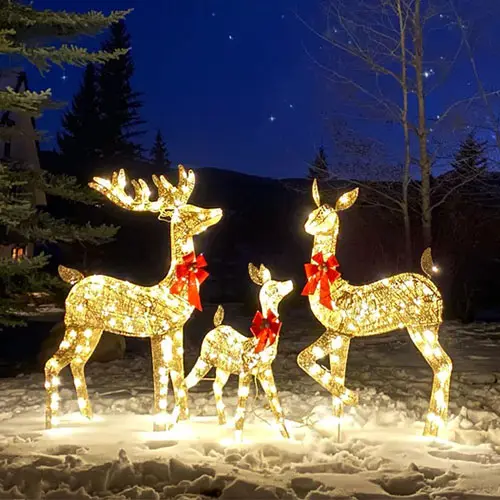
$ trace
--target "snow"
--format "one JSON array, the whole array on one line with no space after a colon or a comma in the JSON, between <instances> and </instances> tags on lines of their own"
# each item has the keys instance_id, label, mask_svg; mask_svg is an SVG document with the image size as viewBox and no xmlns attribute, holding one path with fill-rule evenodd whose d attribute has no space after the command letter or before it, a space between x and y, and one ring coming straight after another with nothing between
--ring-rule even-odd
<instances>
[{"instance_id":1,"label":"snow","mask_svg":"<svg viewBox=\"0 0 500 500\"><path fill-rule=\"evenodd\" d=\"M42 373L28 374L1 380L0 419L0 499L167 499L186 500L215 498L264 500L388 499L392 498L444 500L500 498L500 375L499 356L500 324L444 325L439 338L454 362L447 439L431 440L421 436L430 390L431 372L404 332L352 341L346 386L360 391L360 406L348 409L339 441L331 412L330 397L296 366L296 354L322 332L309 318L285 321L273 370L292 439L286 442L275 428L263 394L250 397L243 444L234 443L231 425L218 427L210 381L203 381L190 392L191 420L166 433L152 433L152 386L150 360L146 351L109 364L90 363L86 369L90 395L96 417L90 423L79 417L70 372L62 372L61 398L62 416L60 428L45 431L43 414L44 394ZM237 388L236 377L231 378L223 393L229 414L234 414ZM197 356L197 347L186 348L186 369L191 367Z\"/></svg>"}]
</instances>

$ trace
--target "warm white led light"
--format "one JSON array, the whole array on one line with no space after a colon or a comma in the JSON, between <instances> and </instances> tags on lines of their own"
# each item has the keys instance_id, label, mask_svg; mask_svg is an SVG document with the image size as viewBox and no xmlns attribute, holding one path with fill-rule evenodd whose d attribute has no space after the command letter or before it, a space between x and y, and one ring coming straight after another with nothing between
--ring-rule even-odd
<instances>
[{"instance_id":1,"label":"warm white led light","mask_svg":"<svg viewBox=\"0 0 500 500\"><path fill-rule=\"evenodd\" d=\"M231 373L239 376L238 403L235 417L236 441L240 440L244 425L246 407L252 378L256 377L262 386L282 435L288 439L289 435L285 426L283 413L278 397L272 370L272 365L277 353L280 327L278 309L281 300L293 290L292 281L281 282L272 280L270 271L262 264L259 269L249 263L249 273L252 280L261 287L259 295L262 311L257 313L251 329L255 337L249 338L241 334L229 326L223 325L224 310L220 305L214 317L215 328L206 335L203 341L200 355L193 368L186 378L186 385L188 389L194 386L214 367L217 371L213 387L219 424L226 424L225 406L222 401L222 392ZM254 328L257 317L260 322L258 331Z\"/></svg>"},{"instance_id":2,"label":"warm white led light","mask_svg":"<svg viewBox=\"0 0 500 500\"><path fill-rule=\"evenodd\" d=\"M311 264L306 264L307 284L302 293L308 295L312 312L327 330L322 336L298 355L298 363L301 368L332 394L334 416L339 419L343 416L343 404L357 405L358 395L345 387L345 370L351 338L381 334L406 327L412 340L424 357L434 373L429 409L424 431L424 435L437 436L447 417L452 361L438 342L438 332L442 319L442 299L438 289L428 277L413 273L405 273L389 277L364 286L353 286L341 277L337 269L338 263L335 257L339 223L338 211L347 209L354 204L358 195L358 189L347 192L339 198L334 208L325 204L321 204L317 183L313 181L313 198L318 208L310 214L305 225L305 231L314 236ZM423 253L421 261L422 269L429 278L435 269L429 248ZM330 362L330 373L316 361L328 354Z\"/></svg>"},{"instance_id":3,"label":"warm white led light","mask_svg":"<svg viewBox=\"0 0 500 500\"><path fill-rule=\"evenodd\" d=\"M60 266L59 272L62 278L73 286L66 300L65 326L66 332L58 350L45 366L47 396L46 413L46 427L51 428L55 422L55 413L58 408L53 399L57 392L57 384L51 383L65 366L70 365L82 415L91 418L92 411L88 396L84 370L85 365L94 351L104 330L125 336L150 338L152 347L154 391L154 413L160 414L155 430L165 430L167 419L160 416L166 412L169 375L172 380L175 399L175 407L172 419L188 417L187 398L184 382L183 347L183 326L192 314L194 307L201 308L199 297L199 286L208 274L203 268L206 264L201 255L194 255L193 237L218 222L223 215L220 209L207 209L187 204L196 182L194 173L179 166L179 182L175 187L163 176L152 176L159 195L155 201L149 200L151 192L143 179L131 180L134 191L133 198L125 191L129 181L123 170L113 174L111 179L95 178L90 186L103 194L114 203L127 210L158 213L161 220L169 219L175 211L176 217L171 219L171 265L167 276L155 286L143 287L107 276L99 275L85 277L78 271Z\"/></svg>"}]
</instances>

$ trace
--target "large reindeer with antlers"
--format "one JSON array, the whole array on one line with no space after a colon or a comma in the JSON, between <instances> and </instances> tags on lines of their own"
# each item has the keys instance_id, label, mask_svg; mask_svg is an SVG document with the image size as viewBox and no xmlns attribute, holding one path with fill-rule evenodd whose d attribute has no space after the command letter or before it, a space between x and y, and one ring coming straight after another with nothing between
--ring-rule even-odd
<instances>
[{"instance_id":1,"label":"large reindeer with antlers","mask_svg":"<svg viewBox=\"0 0 500 500\"><path fill-rule=\"evenodd\" d=\"M407 329L411 339L432 369L434 376L429 409L425 422L424 435L437 436L446 421L452 368L452 362L438 341L438 332L442 319L442 298L436 286L427 277L413 273L403 273L363 286L353 286L341 278L337 270L338 264L335 255L339 226L338 211L345 210L354 204L358 195L358 188L346 193L339 198L334 208L326 204L321 205L316 179L313 183L313 197L317 207L309 216L305 225L306 232L314 236L311 264L306 264L307 283L302 293L309 296L311 309L316 317L327 329L323 335L298 355L298 364L325 389L332 393L334 414L338 419L342 416L344 404L357 405L358 395L344 386L346 365L350 340L355 337L383 334L401 328ZM421 263L424 273L430 276L435 270L429 248L422 255ZM330 372L316 362L329 355Z\"/></svg>"},{"instance_id":2,"label":"large reindeer with antlers","mask_svg":"<svg viewBox=\"0 0 500 500\"><path fill-rule=\"evenodd\" d=\"M135 193L133 198L126 193L127 178L123 170L113 174L111 180L96 177L90 186L103 194L114 203L127 210L158 213L160 220L170 221L171 231L171 265L167 276L155 286L147 287L140 286L108 276L96 275L85 277L78 271L60 266L59 273L64 280L74 285L66 300L65 335L57 351L46 364L45 372L47 396L46 415L46 428L54 426L59 403L58 389L59 381L58 374L65 366L70 365L82 415L91 418L92 412L88 396L84 372L85 365L95 349L104 330L121 335L136 337L149 337L151 341L153 365L155 430L165 430L168 382L171 377L175 399L174 421L188 416L186 387L184 381L183 348L183 326L192 314L194 307L201 309L199 298L199 285L209 275L203 268L206 264L202 255L194 256L193 237L220 221L223 210L201 208L187 203L195 184L194 172L179 166L179 181L176 187L172 186L164 176L152 176L158 191L158 199L150 201L151 192L144 180L132 181Z\"/></svg>"}]
</instances>

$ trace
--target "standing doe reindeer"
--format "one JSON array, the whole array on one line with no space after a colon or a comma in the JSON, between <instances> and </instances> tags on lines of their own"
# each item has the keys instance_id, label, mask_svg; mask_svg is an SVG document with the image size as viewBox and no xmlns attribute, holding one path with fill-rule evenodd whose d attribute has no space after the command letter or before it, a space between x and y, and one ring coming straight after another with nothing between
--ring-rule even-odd
<instances>
[{"instance_id":1,"label":"standing doe reindeer","mask_svg":"<svg viewBox=\"0 0 500 500\"><path fill-rule=\"evenodd\" d=\"M193 237L218 222L222 216L221 208L207 209L187 204L195 183L194 171L187 172L179 165L179 181L176 187L172 186L164 176L152 177L159 193L156 201L150 201L150 191L144 180L132 181L135 193L133 198L124 191L128 181L123 170L113 174L111 179L94 178L90 186L105 195L109 200L127 210L159 213L159 220L168 220L171 224L171 265L167 276L157 285L149 287L140 286L108 276L98 275L84 277L80 272L60 266L59 273L64 280L74 285L66 299L65 334L57 352L45 364L45 385L47 390L46 427L51 429L59 406L58 388L60 371L69 364L73 375L81 413L89 419L92 415L83 368L95 349L104 330L131 337L150 337L153 363L155 430L166 430L165 421L169 375L172 380L175 397L176 418L188 418L187 395L184 382L183 347L183 326L192 314L195 305L199 306L198 286L208 274L202 269L205 263L202 256L194 257Z\"/></svg>"},{"instance_id":2,"label":"standing doe reindeer","mask_svg":"<svg viewBox=\"0 0 500 500\"><path fill-rule=\"evenodd\" d=\"M438 332L442 319L442 298L437 288L430 279L416 273L403 273L363 286L354 286L341 279L335 255L339 226L338 211L345 210L354 204L358 195L358 188L346 193L339 198L334 208L326 204L321 205L316 179L313 184L313 197L317 207L309 216L305 225L306 232L314 236L312 263L305 265L309 280L302 294L309 295L310 307L316 317L326 328L326 332L298 355L298 365L333 395L334 415L341 418L344 404L357 404L357 394L346 388L344 384L347 358L351 338L381 334L406 327L411 339L432 369L434 377L429 409L426 419L424 435L437 436L440 429L446 421L452 368L452 361L438 342ZM435 271L429 248L422 255L421 263L423 271L429 276ZM330 373L316 361L328 355L330 360Z\"/></svg>"},{"instance_id":3,"label":"standing doe reindeer","mask_svg":"<svg viewBox=\"0 0 500 500\"><path fill-rule=\"evenodd\" d=\"M228 326L222 324L224 312L220 305L214 317L214 328L205 337L202 343L200 356L186 379L186 385L188 389L193 387L209 372L212 367L216 367L216 376L213 386L219 423L222 425L226 423L225 407L222 398L222 393L231 373L239 376L238 405L235 420L236 440L241 439L250 384L253 376L258 379L268 399L281 433L285 439L289 437L284 421L284 417L279 400L272 370L272 364L277 354L280 327L278 307L282 299L294 289L292 281L281 282L272 280L270 271L262 263L259 270L250 262L248 271L253 282L262 287L259 294L261 309L255 316L251 329L256 337L250 339Z\"/></svg>"}]
</instances>

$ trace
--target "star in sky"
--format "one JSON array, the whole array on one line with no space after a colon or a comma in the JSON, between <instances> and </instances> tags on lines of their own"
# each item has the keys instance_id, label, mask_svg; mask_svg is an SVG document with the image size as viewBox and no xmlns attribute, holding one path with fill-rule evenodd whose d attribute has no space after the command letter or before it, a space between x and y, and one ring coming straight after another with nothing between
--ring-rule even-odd
<instances>
[{"instance_id":1,"label":"star in sky","mask_svg":"<svg viewBox=\"0 0 500 500\"><path fill-rule=\"evenodd\" d=\"M212 9L198 7L196 2L160 2L162 11L146 8L146 2L137 2L137 9L126 18L134 46L136 88L144 92L144 105L140 115L149 123L159 123L168 133L169 142L177 154L176 161L189 161L195 164L212 164L266 176L305 175L303 164L314 154L311 144L330 133L330 125L324 120L324 114L352 116L349 123L360 135L374 136L384 142L390 154L400 155L400 137L390 126L382 129L377 122L351 113L350 104L329 84L327 70L311 71L311 59L334 67L337 53L334 47L315 36L288 10L291 4L300 3L299 18L311 19L312 27L323 32L327 19L318 2L291 2L287 0L267 1L265 16L262 11L263 2L241 2L241 6L219 10L221 2L211 2ZM468 62L465 58L453 66L453 75L441 86L437 86L429 103L429 126L435 127L449 116L442 114L452 99L466 98L475 89ZM453 54L450 48L448 29L460 29L444 11L436 11L437 28L426 34L430 57L421 72L427 86L432 84L444 64ZM56 70L44 81L36 71L29 71L30 86L37 90L53 86L56 99L70 103L83 78L83 69L69 68L64 71ZM155 75L155 85L150 77L151 44L146 41L151 30L159 33L159 50L154 57L163 57L164 48L169 46L169 69ZM491 63L491 53L478 49L475 55L486 87L494 87L499 77L499 69ZM39 126L50 133L50 149L60 129L63 110L44 113ZM481 24L481 30L490 35L493 43L500 41L500 33L492 15L480 17L492 25ZM125 1L105 2L87 0L84 4L90 9L109 11L108 5ZM246 138L256 136L255 148L247 155L242 155ZM39 8L59 8L57 0L35 0ZM193 128L193 117L216 116L209 128L202 119ZM192 26L192 43L178 44L185 35L186 26ZM154 130L149 131L141 141L148 149L154 138ZM344 30L334 23L327 26L331 35L336 37ZM343 70L349 78L358 76L348 63ZM342 43L352 48L356 43L356 39L342 38ZM468 11L464 6L464 19L475 13L472 5ZM169 74L183 74L183 79L171 79ZM159 89L169 87L168 96ZM186 79L193 83L187 87L182 81ZM230 61L221 43L232 56ZM230 135L234 141L221 141ZM390 98L399 98L388 90ZM193 141L200 145L193 151ZM275 125L279 113L281 122ZM431 60L437 60L435 68Z\"/></svg>"}]
</instances>

